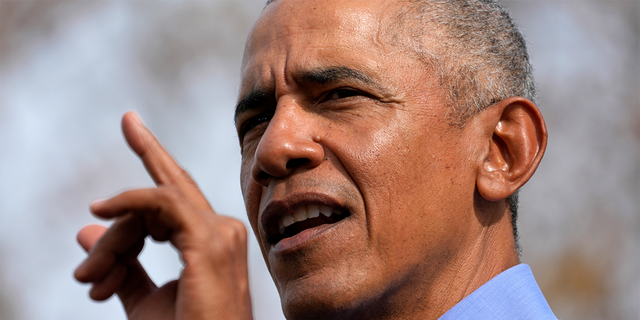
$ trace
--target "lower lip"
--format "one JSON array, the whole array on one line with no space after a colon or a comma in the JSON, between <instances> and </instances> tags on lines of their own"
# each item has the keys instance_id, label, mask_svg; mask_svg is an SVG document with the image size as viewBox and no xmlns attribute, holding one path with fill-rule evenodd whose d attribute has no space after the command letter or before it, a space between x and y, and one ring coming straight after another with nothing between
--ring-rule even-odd
<instances>
[{"instance_id":1,"label":"lower lip","mask_svg":"<svg viewBox=\"0 0 640 320\"><path fill-rule=\"evenodd\" d=\"M303 231L291 237L282 239L273 246L272 249L275 253L284 253L296 250L306 245L310 242L316 239L332 229L338 224L344 221L344 219L335 223L327 224L323 224Z\"/></svg>"}]
</instances>

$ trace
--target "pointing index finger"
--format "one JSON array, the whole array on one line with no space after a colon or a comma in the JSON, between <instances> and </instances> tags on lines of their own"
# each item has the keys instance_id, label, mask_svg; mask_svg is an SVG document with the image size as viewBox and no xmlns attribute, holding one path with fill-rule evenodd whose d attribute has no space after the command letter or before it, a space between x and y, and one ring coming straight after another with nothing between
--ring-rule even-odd
<instances>
[{"instance_id":1,"label":"pointing index finger","mask_svg":"<svg viewBox=\"0 0 640 320\"><path fill-rule=\"evenodd\" d=\"M122 119L122 128L125 138L132 149L141 159L147 171L157 185L174 185L181 189L182 191L197 209L203 211L213 212L213 210L195 183L188 174L175 161L146 127L135 112L130 111L125 114Z\"/></svg>"}]
</instances>

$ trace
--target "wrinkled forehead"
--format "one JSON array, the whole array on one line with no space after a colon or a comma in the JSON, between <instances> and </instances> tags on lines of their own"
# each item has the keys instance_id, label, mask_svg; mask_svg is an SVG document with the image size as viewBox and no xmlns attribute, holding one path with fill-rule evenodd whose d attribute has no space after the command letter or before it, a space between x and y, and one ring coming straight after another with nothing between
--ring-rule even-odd
<instances>
[{"instance_id":1,"label":"wrinkled forehead","mask_svg":"<svg viewBox=\"0 0 640 320\"><path fill-rule=\"evenodd\" d=\"M384 8L389 6L389 0L277 0L266 7L253 29L247 41L242 66L243 86L247 86L246 79L266 57L270 59L279 56L285 60L296 57L296 61L304 60L304 54L312 55L326 49L327 57L333 56L329 52L333 49L340 49L344 51L374 45L381 40L384 26L389 18L384 12ZM282 55L293 55L287 58Z\"/></svg>"},{"instance_id":2,"label":"wrinkled forehead","mask_svg":"<svg viewBox=\"0 0 640 320\"><path fill-rule=\"evenodd\" d=\"M315 29L321 31L367 31L378 25L381 15L380 7L373 4L383 5L386 1L376 0L352 0L348 1L340 0L279 0L267 6L256 23L249 38L247 50L273 40L273 37L284 36L298 30L310 30Z\"/></svg>"}]
</instances>

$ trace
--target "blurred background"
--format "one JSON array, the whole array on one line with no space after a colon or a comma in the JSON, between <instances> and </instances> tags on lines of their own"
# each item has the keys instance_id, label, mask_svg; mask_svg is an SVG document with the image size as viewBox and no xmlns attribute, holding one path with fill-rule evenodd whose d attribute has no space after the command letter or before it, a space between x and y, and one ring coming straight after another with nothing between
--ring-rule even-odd
<instances>
[{"instance_id":1,"label":"blurred background","mask_svg":"<svg viewBox=\"0 0 640 320\"><path fill-rule=\"evenodd\" d=\"M141 165L122 140L119 119L125 111L135 109L182 165L193 175L218 212L246 220L239 184L239 150L232 119L239 80L239 68L245 38L263 6L264 1L104 1L0 1L0 320L79 319L125 319L117 298L98 304L87 298L88 287L73 281L72 272L85 255L75 241L76 230L97 220L88 213L88 202L123 190L153 185ZM562 319L640 319L640 157L640 1L583 1L505 1L527 37L540 93L540 107L547 121L550 138L547 153L535 177L522 189L519 225L524 262L530 264L555 314ZM282 319L279 300L254 237L249 247L254 312L257 319ZM148 243L141 259L155 281L163 283L176 277L181 267L176 254L167 244Z\"/></svg>"}]
</instances>

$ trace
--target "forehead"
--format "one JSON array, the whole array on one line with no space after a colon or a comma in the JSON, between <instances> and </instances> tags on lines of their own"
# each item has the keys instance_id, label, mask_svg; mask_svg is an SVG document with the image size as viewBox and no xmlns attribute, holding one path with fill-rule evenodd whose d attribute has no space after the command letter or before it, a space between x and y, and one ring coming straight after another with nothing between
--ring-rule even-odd
<instances>
[{"instance_id":1,"label":"forehead","mask_svg":"<svg viewBox=\"0 0 640 320\"><path fill-rule=\"evenodd\" d=\"M389 49L385 27L389 18L384 9L389 6L389 1L355 0L349 1L281 0L268 5L252 31L246 45L242 68L243 90L250 90L260 82L269 81L285 81L288 73L292 74L303 69L310 69L332 65L345 65L354 66L363 71L372 71L381 67L380 62L383 55L388 57Z\"/></svg>"}]
</instances>

